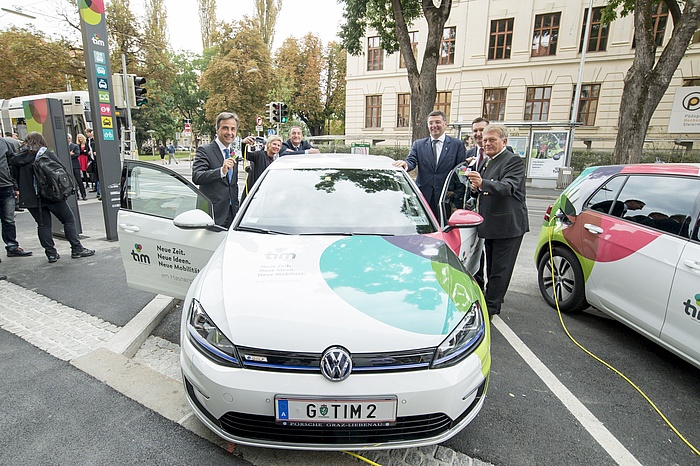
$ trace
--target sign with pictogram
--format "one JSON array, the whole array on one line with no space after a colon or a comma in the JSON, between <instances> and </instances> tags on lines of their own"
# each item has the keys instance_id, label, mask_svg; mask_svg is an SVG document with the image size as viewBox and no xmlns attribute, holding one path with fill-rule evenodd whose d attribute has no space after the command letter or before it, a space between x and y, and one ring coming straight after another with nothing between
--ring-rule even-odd
<instances>
[{"instance_id":1,"label":"sign with pictogram","mask_svg":"<svg viewBox=\"0 0 700 466\"><path fill-rule=\"evenodd\" d=\"M262 126L263 124L263 120L262 116L257 116L256 119L256 126Z\"/></svg>"},{"instance_id":2,"label":"sign with pictogram","mask_svg":"<svg viewBox=\"0 0 700 466\"><path fill-rule=\"evenodd\" d=\"M189 123L185 123L184 126L184 132L187 134L191 133L191 124Z\"/></svg>"}]
</instances>

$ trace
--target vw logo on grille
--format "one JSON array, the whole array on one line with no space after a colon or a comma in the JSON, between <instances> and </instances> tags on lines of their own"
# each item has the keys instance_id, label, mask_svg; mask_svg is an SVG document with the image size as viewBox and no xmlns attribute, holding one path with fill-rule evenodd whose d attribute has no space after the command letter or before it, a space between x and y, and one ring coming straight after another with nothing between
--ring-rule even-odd
<instances>
[{"instance_id":1,"label":"vw logo on grille","mask_svg":"<svg viewBox=\"0 0 700 466\"><path fill-rule=\"evenodd\" d=\"M320 366L321 372L329 381L338 382L345 380L349 376L352 371L352 360L349 352L343 348L338 346L334 346L327 349L322 356Z\"/></svg>"}]
</instances>

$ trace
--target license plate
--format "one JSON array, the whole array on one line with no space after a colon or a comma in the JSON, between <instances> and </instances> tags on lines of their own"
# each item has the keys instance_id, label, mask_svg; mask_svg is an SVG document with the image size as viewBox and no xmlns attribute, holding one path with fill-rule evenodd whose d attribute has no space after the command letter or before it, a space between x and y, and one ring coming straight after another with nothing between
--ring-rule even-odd
<instances>
[{"instance_id":1,"label":"license plate","mask_svg":"<svg viewBox=\"0 0 700 466\"><path fill-rule=\"evenodd\" d=\"M380 423L388 425L395 424L397 400L393 395L382 398L323 398L307 397L275 396L275 413L277 422L287 422L303 424L322 423L352 424L357 423Z\"/></svg>"}]
</instances>

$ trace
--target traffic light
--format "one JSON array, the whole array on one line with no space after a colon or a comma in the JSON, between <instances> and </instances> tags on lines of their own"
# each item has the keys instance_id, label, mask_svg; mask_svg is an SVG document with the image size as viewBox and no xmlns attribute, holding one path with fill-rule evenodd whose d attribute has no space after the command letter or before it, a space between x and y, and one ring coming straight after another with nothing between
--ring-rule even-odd
<instances>
[{"instance_id":1,"label":"traffic light","mask_svg":"<svg viewBox=\"0 0 700 466\"><path fill-rule=\"evenodd\" d=\"M148 103L148 99L143 95L147 94L147 90L145 87L141 87L146 83L146 78L134 75L132 75L133 79L133 99L130 103L134 106L139 107Z\"/></svg>"},{"instance_id":2,"label":"traffic light","mask_svg":"<svg viewBox=\"0 0 700 466\"><path fill-rule=\"evenodd\" d=\"M112 86L114 98L115 107L120 108L126 108L126 103L124 94L123 83L123 74L119 73L114 73L112 76Z\"/></svg>"},{"instance_id":3,"label":"traffic light","mask_svg":"<svg viewBox=\"0 0 700 466\"><path fill-rule=\"evenodd\" d=\"M273 123L273 115L272 106L273 104L274 103L270 102L266 104L265 117L265 119L271 123Z\"/></svg>"},{"instance_id":4,"label":"traffic light","mask_svg":"<svg viewBox=\"0 0 700 466\"><path fill-rule=\"evenodd\" d=\"M281 122L285 124L288 120L288 116L287 105L284 103L280 103L280 114Z\"/></svg>"},{"instance_id":5,"label":"traffic light","mask_svg":"<svg viewBox=\"0 0 700 466\"><path fill-rule=\"evenodd\" d=\"M282 122L281 115L281 109L282 103L278 102L273 102L272 105L272 122L274 123L278 123Z\"/></svg>"}]
</instances>

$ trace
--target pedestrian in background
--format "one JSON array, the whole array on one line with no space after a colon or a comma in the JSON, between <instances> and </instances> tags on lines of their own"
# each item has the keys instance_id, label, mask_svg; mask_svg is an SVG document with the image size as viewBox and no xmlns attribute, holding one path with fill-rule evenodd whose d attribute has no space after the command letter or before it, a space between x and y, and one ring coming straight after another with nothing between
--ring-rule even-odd
<instances>
[{"instance_id":1,"label":"pedestrian in background","mask_svg":"<svg viewBox=\"0 0 700 466\"><path fill-rule=\"evenodd\" d=\"M23 250L19 245L17 238L15 220L15 209L16 197L18 193L18 185L10 167L10 159L16 155L14 148L9 142L4 139L0 139L0 221L1 225L2 239L5 244L6 252L8 257L20 257L32 255L32 252Z\"/></svg>"},{"instance_id":2,"label":"pedestrian in background","mask_svg":"<svg viewBox=\"0 0 700 466\"><path fill-rule=\"evenodd\" d=\"M97 157L97 153L92 128L87 128L86 133L87 143L89 147L91 158L88 168L93 184L93 189L90 190L90 192L96 192L97 198L99 200L101 199L101 195Z\"/></svg>"},{"instance_id":3,"label":"pedestrian in background","mask_svg":"<svg viewBox=\"0 0 700 466\"><path fill-rule=\"evenodd\" d=\"M223 112L216 117L216 138L209 144L197 147L196 153L192 168L192 181L199 186L200 190L213 202L215 224L228 228L231 224L239 206L237 181L238 177L238 166L232 144L236 137L239 120L235 113Z\"/></svg>"},{"instance_id":4,"label":"pedestrian in background","mask_svg":"<svg viewBox=\"0 0 700 466\"><path fill-rule=\"evenodd\" d=\"M78 158L80 166L81 172L81 183L85 185L86 190L89 186L88 166L91 157L89 152L90 152L89 146L86 137L80 133L76 135L76 141L79 147L79 152L80 154Z\"/></svg>"},{"instance_id":5,"label":"pedestrian in background","mask_svg":"<svg viewBox=\"0 0 700 466\"><path fill-rule=\"evenodd\" d=\"M66 201L51 202L41 198L37 192L36 183L33 167L34 162L39 156L46 155L60 164L59 158L47 146L47 142L39 132L32 132L27 135L19 154L10 159L12 165L19 168L18 178L19 196L20 205L27 208L37 224L37 232L40 243L44 249L49 263L55 263L61 258L55 246L52 230L52 214L63 224L64 234L71 246L71 258L80 258L94 255L95 251L84 247L79 240L74 215Z\"/></svg>"},{"instance_id":6,"label":"pedestrian in background","mask_svg":"<svg viewBox=\"0 0 700 466\"><path fill-rule=\"evenodd\" d=\"M166 149L164 145L162 144L160 144L158 150L159 148L159 153L161 160L161 164L163 165L165 164L165 160Z\"/></svg>"},{"instance_id":7,"label":"pedestrian in background","mask_svg":"<svg viewBox=\"0 0 700 466\"><path fill-rule=\"evenodd\" d=\"M5 132L5 139L13 148L15 153L19 153L20 143L17 133L9 132ZM20 208L18 203L15 200L15 208L14 208L16 212L23 212L25 209Z\"/></svg>"},{"instance_id":8,"label":"pedestrian in background","mask_svg":"<svg viewBox=\"0 0 700 466\"><path fill-rule=\"evenodd\" d=\"M169 155L168 164L171 164L173 160L174 160L176 164L178 163L177 159L175 157L175 148L172 142L168 145L167 151L168 150Z\"/></svg>"},{"instance_id":9,"label":"pedestrian in background","mask_svg":"<svg viewBox=\"0 0 700 466\"><path fill-rule=\"evenodd\" d=\"M487 280L484 293L488 311L491 316L500 313L502 303L506 294L524 234L529 230L528 212L526 206L525 167L522 159L507 148L508 133L504 125L487 125L483 130L482 143L486 159L481 168L467 173L472 187L472 196L476 197L477 211L485 219L477 228L478 236L484 239L486 272Z\"/></svg>"},{"instance_id":10,"label":"pedestrian in background","mask_svg":"<svg viewBox=\"0 0 700 466\"><path fill-rule=\"evenodd\" d=\"M72 136L69 132L67 135L68 146L72 167L72 171L76 185L79 189L80 197L81 195L82 200L87 200L85 187L82 181L81 168L79 159L80 153L80 148L78 144L72 142Z\"/></svg>"},{"instance_id":11,"label":"pedestrian in background","mask_svg":"<svg viewBox=\"0 0 700 466\"><path fill-rule=\"evenodd\" d=\"M452 170L466 159L464 144L460 139L453 138L445 134L446 126L446 115L441 111L437 110L429 113L427 122L431 137L416 140L413 144L408 155L404 161L395 161L392 165L401 167L410 172L417 167L418 171L416 182L425 199L428 203L436 218L440 219L439 201L444 183Z\"/></svg>"}]
</instances>

